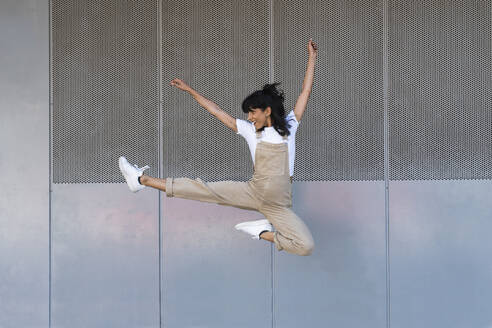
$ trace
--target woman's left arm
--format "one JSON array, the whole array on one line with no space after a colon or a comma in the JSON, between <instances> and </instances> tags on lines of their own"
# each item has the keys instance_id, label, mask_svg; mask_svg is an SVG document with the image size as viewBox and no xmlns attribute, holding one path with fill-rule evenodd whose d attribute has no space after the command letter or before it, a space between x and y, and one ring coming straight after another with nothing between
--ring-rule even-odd
<instances>
[{"instance_id":1,"label":"woman's left arm","mask_svg":"<svg viewBox=\"0 0 492 328\"><path fill-rule=\"evenodd\" d=\"M297 121L300 121L306 108L312 88L317 52L317 45L310 39L307 46L309 55L308 60L306 72L304 79L301 93L298 98L294 108L294 113L296 117Z\"/></svg>"}]
</instances>

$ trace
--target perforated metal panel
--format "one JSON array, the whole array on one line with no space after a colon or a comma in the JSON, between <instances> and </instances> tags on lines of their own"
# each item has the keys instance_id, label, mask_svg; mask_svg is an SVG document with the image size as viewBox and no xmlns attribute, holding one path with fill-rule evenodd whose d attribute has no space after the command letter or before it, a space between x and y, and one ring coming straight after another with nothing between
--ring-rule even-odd
<instances>
[{"instance_id":1,"label":"perforated metal panel","mask_svg":"<svg viewBox=\"0 0 492 328\"><path fill-rule=\"evenodd\" d=\"M273 1L274 65L271 71L269 64L269 2L191 1L162 1L162 26L157 25L157 1L120 2L107 0L100 2L53 0L53 182L115 182L123 181L116 165L117 156L123 155L140 165L152 165L150 174L157 175L158 168L159 110L158 29L162 28L163 176L195 176L208 180L247 179L253 170L246 143L199 106L189 95L170 86L170 79L179 76L234 117L245 117L239 107L243 98L267 82L271 73L285 91L287 110L291 110L300 91L307 61L306 43L310 36L320 45L313 92L297 136L296 180L383 180L383 168L382 1ZM425 2L390 1L390 41L388 54L390 66L390 115L390 179L433 179L492 178L491 21L491 3L482 1L454 1L434 0Z\"/></svg>"},{"instance_id":2,"label":"perforated metal panel","mask_svg":"<svg viewBox=\"0 0 492 328\"><path fill-rule=\"evenodd\" d=\"M119 182L123 180L116 161L123 154L132 162L141 165L148 164L152 167L150 173L156 175L158 171L159 81L157 37L157 4L155 0L124 1L52 0L52 36L53 144L53 182L58 183Z\"/></svg>"},{"instance_id":3,"label":"perforated metal panel","mask_svg":"<svg viewBox=\"0 0 492 328\"><path fill-rule=\"evenodd\" d=\"M475 179L492 177L492 146L491 19L491 2L478 0L445 1L441 0L422 1L390 1L390 30L389 59L391 76L389 121L390 139L390 178L398 180L415 179Z\"/></svg>"},{"instance_id":4,"label":"perforated metal panel","mask_svg":"<svg viewBox=\"0 0 492 328\"><path fill-rule=\"evenodd\" d=\"M213 101L234 117L247 118L241 110L241 102L250 93L268 83L269 73L269 40L268 1L232 1L222 0L208 1L187 0L183 1L163 1L163 152L163 176L179 176L198 177L209 181L229 179L248 179L252 172L252 164L246 142L196 103L190 95L169 85L170 81L176 77L182 79L204 96Z\"/></svg>"},{"instance_id":5,"label":"perforated metal panel","mask_svg":"<svg viewBox=\"0 0 492 328\"><path fill-rule=\"evenodd\" d=\"M295 180L382 180L384 175L382 55L382 27L383 19L380 8L381 1L331 1L318 0L314 1L274 1L275 27L274 73L276 81L282 82L287 97L286 108L292 110L301 90L307 62L307 42L311 36L318 44L319 51L312 94L307 109L299 127L297 138L295 176Z\"/></svg>"}]
</instances>

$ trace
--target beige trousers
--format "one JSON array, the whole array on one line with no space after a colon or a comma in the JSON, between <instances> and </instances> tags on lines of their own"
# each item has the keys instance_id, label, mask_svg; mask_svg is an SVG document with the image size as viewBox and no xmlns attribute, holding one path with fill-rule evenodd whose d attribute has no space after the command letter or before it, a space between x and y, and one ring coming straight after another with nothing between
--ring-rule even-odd
<instances>
[{"instance_id":1,"label":"beige trousers","mask_svg":"<svg viewBox=\"0 0 492 328\"><path fill-rule=\"evenodd\" d=\"M166 195L168 196L214 203L250 210L255 210L263 214L268 221L275 227L274 242L278 250L282 250L299 255L310 255L314 247L314 242L311 233L303 221L292 211L291 183L289 171L287 143L275 144L259 142L256 149L255 158L255 167L253 176L248 182L226 181L205 183L200 179L193 180L188 178L166 178Z\"/></svg>"}]
</instances>

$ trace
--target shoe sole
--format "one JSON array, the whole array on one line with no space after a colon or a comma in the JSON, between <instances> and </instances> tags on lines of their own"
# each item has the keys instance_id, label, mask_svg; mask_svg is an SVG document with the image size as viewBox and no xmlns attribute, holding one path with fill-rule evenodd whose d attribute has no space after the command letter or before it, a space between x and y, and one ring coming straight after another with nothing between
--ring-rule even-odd
<instances>
[{"instance_id":1,"label":"shoe sole","mask_svg":"<svg viewBox=\"0 0 492 328\"><path fill-rule=\"evenodd\" d=\"M119 168L122 174L124 175L122 167L122 164L125 159L124 157L120 157L118 161L119 163Z\"/></svg>"},{"instance_id":2,"label":"shoe sole","mask_svg":"<svg viewBox=\"0 0 492 328\"><path fill-rule=\"evenodd\" d=\"M125 179L126 181L127 179L127 175L125 173L125 169L124 171L123 164L125 160L126 162L126 158L122 157L120 157L119 160L119 167L120 171Z\"/></svg>"},{"instance_id":3,"label":"shoe sole","mask_svg":"<svg viewBox=\"0 0 492 328\"><path fill-rule=\"evenodd\" d=\"M124 167L123 169L124 164L128 163L128 165L130 165L127 160L124 156L123 156L119 158L119 168L124 178L127 185L131 192L136 192L140 190L133 190L135 189L131 187L129 181L128 182L128 177L125 173Z\"/></svg>"},{"instance_id":4,"label":"shoe sole","mask_svg":"<svg viewBox=\"0 0 492 328\"><path fill-rule=\"evenodd\" d=\"M246 222L240 223L235 226L236 229L239 229L243 227L252 226L257 226L269 224L271 223L267 220L260 220L258 221Z\"/></svg>"}]
</instances>

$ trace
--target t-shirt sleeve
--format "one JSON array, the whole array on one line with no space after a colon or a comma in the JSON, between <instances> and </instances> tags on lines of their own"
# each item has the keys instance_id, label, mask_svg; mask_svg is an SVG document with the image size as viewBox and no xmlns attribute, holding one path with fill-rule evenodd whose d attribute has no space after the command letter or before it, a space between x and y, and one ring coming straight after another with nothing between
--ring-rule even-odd
<instances>
[{"instance_id":1,"label":"t-shirt sleeve","mask_svg":"<svg viewBox=\"0 0 492 328\"><path fill-rule=\"evenodd\" d=\"M290 125L289 130L291 133L295 133L298 127L299 123L296 118L293 109L286 117L286 122Z\"/></svg>"},{"instance_id":2,"label":"t-shirt sleeve","mask_svg":"<svg viewBox=\"0 0 492 328\"><path fill-rule=\"evenodd\" d=\"M250 122L240 119L236 119L237 133L237 134L242 135L244 138L249 139L247 138L255 135L255 130L254 125Z\"/></svg>"}]
</instances>

